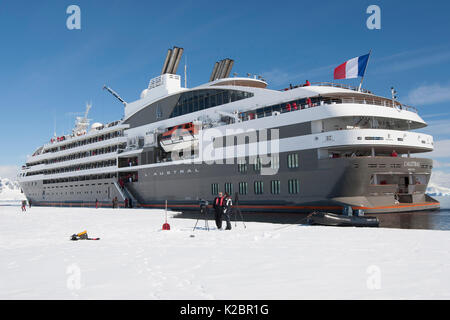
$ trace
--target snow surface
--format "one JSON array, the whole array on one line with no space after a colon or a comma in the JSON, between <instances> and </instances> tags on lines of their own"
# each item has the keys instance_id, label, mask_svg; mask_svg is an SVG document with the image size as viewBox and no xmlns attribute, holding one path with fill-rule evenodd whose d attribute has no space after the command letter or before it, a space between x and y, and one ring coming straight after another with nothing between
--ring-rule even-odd
<instances>
[{"instance_id":1,"label":"snow surface","mask_svg":"<svg viewBox=\"0 0 450 320\"><path fill-rule=\"evenodd\" d=\"M204 230L204 221L200 220L197 229L193 231L196 219L176 218L174 213L169 213L170 231L161 231L164 218L164 210L127 209L53 208L33 207L23 214L19 207L0 207L0 299L247 299L450 299L450 231L347 228L326 227L247 222L247 228L240 222L230 231L215 230L214 222L210 221L211 231ZM89 237L101 237L101 241L69 241L70 235L87 229Z\"/></svg>"}]
</instances>

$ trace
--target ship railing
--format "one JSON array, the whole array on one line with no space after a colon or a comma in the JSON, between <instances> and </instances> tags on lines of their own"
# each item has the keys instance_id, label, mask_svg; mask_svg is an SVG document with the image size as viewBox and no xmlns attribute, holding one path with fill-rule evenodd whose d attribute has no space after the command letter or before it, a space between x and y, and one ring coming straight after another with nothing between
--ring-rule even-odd
<instances>
[{"instance_id":1,"label":"ship railing","mask_svg":"<svg viewBox=\"0 0 450 320\"><path fill-rule=\"evenodd\" d=\"M368 90L361 88L343 84L330 82L316 82L308 85L307 84L295 85L288 88L281 89L280 91L286 91L294 89L301 87L316 86L323 86L339 88L346 89L359 92L365 93L372 94L372 92Z\"/></svg>"},{"instance_id":2,"label":"ship railing","mask_svg":"<svg viewBox=\"0 0 450 320\"><path fill-rule=\"evenodd\" d=\"M313 86L323 86L339 88L346 89L350 90L364 93L373 94L372 92L363 88L356 87L344 84L329 82L316 82L311 84Z\"/></svg>"},{"instance_id":3,"label":"ship railing","mask_svg":"<svg viewBox=\"0 0 450 320\"><path fill-rule=\"evenodd\" d=\"M371 104L384 106L389 107L394 107L418 113L417 108L394 101L387 99L378 99L374 97L373 99L368 98L364 99L357 99L351 98L341 99L346 101L341 103L352 103ZM374 95L371 91L361 88L339 83L327 82L314 82L309 86L323 86L339 88L346 89L362 93L370 94ZM279 91L286 91L300 87L308 87L304 84L302 85L297 85L290 88L286 88Z\"/></svg>"},{"instance_id":4,"label":"ship railing","mask_svg":"<svg viewBox=\"0 0 450 320\"><path fill-rule=\"evenodd\" d=\"M354 103L355 104L366 104L375 105L393 108L398 108L396 109L411 111L418 114L418 110L414 107L403 104L396 101L394 101L386 99L368 98L360 99L356 99L353 97L351 98L342 98L340 99L342 104Z\"/></svg>"},{"instance_id":5,"label":"ship railing","mask_svg":"<svg viewBox=\"0 0 450 320\"><path fill-rule=\"evenodd\" d=\"M398 110L404 110L418 113L416 108L399 103L381 99L371 98L366 99L344 98L325 98L320 100L309 103L296 105L295 106L288 102L273 106L264 107L256 110L247 111L239 113L239 119L242 121L252 120L284 113L298 111L316 107L333 105L344 104L361 104L374 105L386 107L395 108Z\"/></svg>"}]
</instances>

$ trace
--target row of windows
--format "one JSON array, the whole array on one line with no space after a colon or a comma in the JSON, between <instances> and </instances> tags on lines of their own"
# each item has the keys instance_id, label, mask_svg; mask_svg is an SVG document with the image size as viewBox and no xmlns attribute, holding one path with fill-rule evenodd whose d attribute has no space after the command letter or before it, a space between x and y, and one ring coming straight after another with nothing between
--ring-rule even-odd
<instances>
[{"instance_id":1,"label":"row of windows","mask_svg":"<svg viewBox=\"0 0 450 320\"><path fill-rule=\"evenodd\" d=\"M74 194L81 195L82 193L87 194L92 194L95 192L91 191L85 191L83 192L79 191L77 192L48 192L47 194L43 194L43 196L49 196L66 195L76 195ZM98 190L100 191L96 191L96 194L102 194L102 191ZM104 193L107 194L108 192L106 189Z\"/></svg>"},{"instance_id":2,"label":"row of windows","mask_svg":"<svg viewBox=\"0 0 450 320\"><path fill-rule=\"evenodd\" d=\"M287 167L291 169L300 167L299 166L299 158L297 153L292 153L294 154L289 154L287 158ZM272 155L271 158L270 163L270 167L273 169L279 169L280 166L279 155ZM238 172L242 173L246 173L248 170L248 166L246 162L244 161L238 161ZM255 158L253 165L253 170L256 172L260 172L262 163L261 164L261 160L258 156L258 158Z\"/></svg>"},{"instance_id":3,"label":"row of windows","mask_svg":"<svg viewBox=\"0 0 450 320\"><path fill-rule=\"evenodd\" d=\"M63 173L84 170L88 170L98 168L108 167L117 165L117 161L118 160L114 159L112 160L108 160L78 165L71 166L62 168L58 168L49 170L45 170L28 173L27 176L31 176L43 174L46 175Z\"/></svg>"},{"instance_id":4,"label":"row of windows","mask_svg":"<svg viewBox=\"0 0 450 320\"><path fill-rule=\"evenodd\" d=\"M107 173L105 174L92 175L82 176L72 177L66 178L52 179L44 180L43 183L44 184L65 183L70 182L84 181L95 180L106 179L117 178L117 174L115 173Z\"/></svg>"},{"instance_id":5,"label":"row of windows","mask_svg":"<svg viewBox=\"0 0 450 320\"><path fill-rule=\"evenodd\" d=\"M88 184L90 183L80 184L68 185L54 186L50 186L42 188L45 190L52 189L66 188L81 187L93 186L102 185L110 185L108 184L114 185L114 183L110 183L106 182L107 183L94 183Z\"/></svg>"},{"instance_id":6,"label":"row of windows","mask_svg":"<svg viewBox=\"0 0 450 320\"><path fill-rule=\"evenodd\" d=\"M123 130L120 130L108 133L107 133L103 135L97 136L82 140L77 141L69 144L63 145L49 149L43 151L45 152L42 153L55 152L70 149L81 146L106 140L112 139L114 138L123 136Z\"/></svg>"},{"instance_id":7,"label":"row of windows","mask_svg":"<svg viewBox=\"0 0 450 320\"><path fill-rule=\"evenodd\" d=\"M91 150L74 154L73 154L66 156L52 159L43 161L46 164L52 164L67 161L78 159L86 158L87 157L100 155L109 153L113 153L116 152L119 147L119 145L113 145L115 146L110 146L108 147Z\"/></svg>"},{"instance_id":8,"label":"row of windows","mask_svg":"<svg viewBox=\"0 0 450 320\"><path fill-rule=\"evenodd\" d=\"M300 182L296 179L289 179L288 182L288 194L296 194L300 193ZM275 195L281 193L281 180L272 180L270 183L270 193ZM264 193L264 181L255 181L253 184L253 189L255 194L259 195ZM240 195L244 195L248 194L248 182L239 182L238 187L238 191ZM225 183L224 188L226 193L232 196L234 189L232 183ZM216 195L220 192L220 188L218 183L213 183L211 186L212 195Z\"/></svg>"},{"instance_id":9,"label":"row of windows","mask_svg":"<svg viewBox=\"0 0 450 320\"><path fill-rule=\"evenodd\" d=\"M211 89L206 89L204 90L192 91L181 94L179 99L172 112L170 118L194 112L229 103L251 97L253 96L253 93L235 90Z\"/></svg>"}]
</instances>

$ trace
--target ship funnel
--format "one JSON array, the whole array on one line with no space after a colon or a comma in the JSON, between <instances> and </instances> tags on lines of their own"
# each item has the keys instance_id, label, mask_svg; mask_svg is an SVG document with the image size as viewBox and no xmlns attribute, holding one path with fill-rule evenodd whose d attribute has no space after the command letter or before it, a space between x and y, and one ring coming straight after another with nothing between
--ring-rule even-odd
<instances>
[{"instance_id":1,"label":"ship funnel","mask_svg":"<svg viewBox=\"0 0 450 320\"><path fill-rule=\"evenodd\" d=\"M219 63L219 66L216 74L214 80L220 79L222 77L220 76L223 70L224 66L225 60L221 60Z\"/></svg>"},{"instance_id":2,"label":"ship funnel","mask_svg":"<svg viewBox=\"0 0 450 320\"><path fill-rule=\"evenodd\" d=\"M231 72L234 62L234 60L228 59L229 62L227 68L223 77L224 78L228 78Z\"/></svg>"},{"instance_id":3,"label":"ship funnel","mask_svg":"<svg viewBox=\"0 0 450 320\"><path fill-rule=\"evenodd\" d=\"M176 57L175 63L173 68L170 73L175 74L176 74L181 58L184 50L183 48L177 48L178 50Z\"/></svg>"},{"instance_id":4,"label":"ship funnel","mask_svg":"<svg viewBox=\"0 0 450 320\"><path fill-rule=\"evenodd\" d=\"M227 58L215 63L212 73L210 77L210 81L212 81L220 79L229 77L232 67L234 63L234 60Z\"/></svg>"},{"instance_id":5,"label":"ship funnel","mask_svg":"<svg viewBox=\"0 0 450 320\"><path fill-rule=\"evenodd\" d=\"M175 47L173 49L169 49L163 66L162 73L160 74L165 74L167 73L172 74L176 74L176 72L184 50L183 48Z\"/></svg>"},{"instance_id":6,"label":"ship funnel","mask_svg":"<svg viewBox=\"0 0 450 320\"><path fill-rule=\"evenodd\" d=\"M209 80L210 82L214 80L215 75L217 72L219 66L219 62L216 62L214 65L213 70L212 72Z\"/></svg>"},{"instance_id":7,"label":"ship funnel","mask_svg":"<svg viewBox=\"0 0 450 320\"><path fill-rule=\"evenodd\" d=\"M161 74L165 74L167 69L168 64L172 53L172 49L168 49L168 51L163 67Z\"/></svg>"}]
</instances>

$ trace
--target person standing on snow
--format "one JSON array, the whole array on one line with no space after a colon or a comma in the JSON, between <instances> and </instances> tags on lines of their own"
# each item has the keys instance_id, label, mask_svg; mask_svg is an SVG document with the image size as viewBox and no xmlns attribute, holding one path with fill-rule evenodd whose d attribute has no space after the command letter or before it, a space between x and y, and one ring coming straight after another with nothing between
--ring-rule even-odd
<instances>
[{"instance_id":1,"label":"person standing on snow","mask_svg":"<svg viewBox=\"0 0 450 320\"><path fill-rule=\"evenodd\" d=\"M223 213L224 217L225 215L226 225L226 229L224 230L231 230L231 224L230 219L231 221L232 204L232 198L226 193L224 198Z\"/></svg>"},{"instance_id":2,"label":"person standing on snow","mask_svg":"<svg viewBox=\"0 0 450 320\"><path fill-rule=\"evenodd\" d=\"M218 229L221 229L222 225L222 218L224 201L225 201L222 191L221 193L220 191L218 197L215 198L213 203L213 207L215 211L215 219L216 225Z\"/></svg>"}]
</instances>

